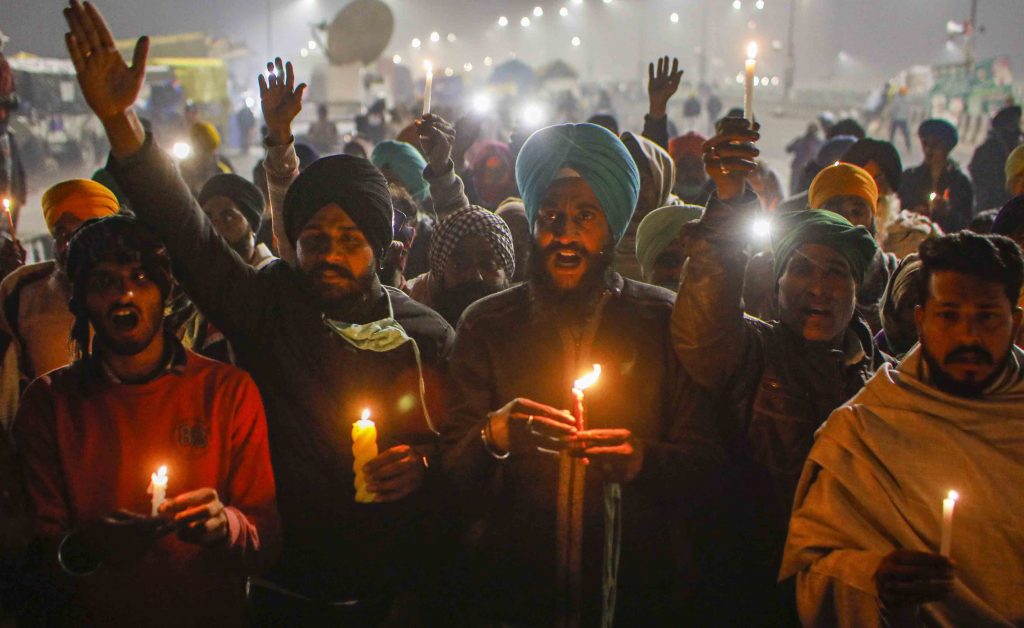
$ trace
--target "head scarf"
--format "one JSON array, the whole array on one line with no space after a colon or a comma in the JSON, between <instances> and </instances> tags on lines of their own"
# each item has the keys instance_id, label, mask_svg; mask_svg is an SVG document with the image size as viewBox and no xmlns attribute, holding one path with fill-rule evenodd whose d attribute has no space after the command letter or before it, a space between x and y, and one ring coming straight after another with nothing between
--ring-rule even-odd
<instances>
[{"instance_id":1,"label":"head scarf","mask_svg":"<svg viewBox=\"0 0 1024 628\"><path fill-rule=\"evenodd\" d=\"M896 269L890 277L887 286L880 303L880 317L882 326L891 347L895 349L908 350L917 338L903 338L899 336L899 327L897 316L900 304L907 298L918 299L921 292L921 284L923 277L921 273L922 263L917 253L911 253L902 259Z\"/></svg>"},{"instance_id":2,"label":"head scarf","mask_svg":"<svg viewBox=\"0 0 1024 628\"><path fill-rule=\"evenodd\" d=\"M303 227L318 210L330 204L337 204L356 223L370 244L379 262L393 239L393 209L387 181L381 173L368 160L348 155L332 155L316 161L300 174L289 187L284 200L283 210L286 235L293 245Z\"/></svg>"},{"instance_id":3,"label":"head scarf","mask_svg":"<svg viewBox=\"0 0 1024 628\"><path fill-rule=\"evenodd\" d=\"M480 144L475 150L471 163L473 182L482 203L488 207L495 207L503 200L516 194L514 166L514 160L511 149L505 142L489 141Z\"/></svg>"},{"instance_id":4,"label":"head scarf","mask_svg":"<svg viewBox=\"0 0 1024 628\"><path fill-rule=\"evenodd\" d=\"M1004 205L998 212L991 228L991 233L1010 237L1024 226L1024 195L1020 195L1013 198Z\"/></svg>"},{"instance_id":5,"label":"head scarf","mask_svg":"<svg viewBox=\"0 0 1024 628\"><path fill-rule=\"evenodd\" d=\"M211 123L199 121L193 124L190 130L190 139L195 148L204 150L206 152L214 152L220 145L221 139L215 127Z\"/></svg>"},{"instance_id":6,"label":"head scarf","mask_svg":"<svg viewBox=\"0 0 1024 628\"><path fill-rule=\"evenodd\" d=\"M644 277L651 277L656 259L668 246L671 242L677 238L683 225L699 218L703 211L702 207L691 205L670 205L653 210L640 222L636 236L636 256L641 266Z\"/></svg>"},{"instance_id":7,"label":"head scarf","mask_svg":"<svg viewBox=\"0 0 1024 628\"><path fill-rule=\"evenodd\" d=\"M119 203L113 192L99 182L83 179L73 179L53 185L43 193L41 201L44 219L52 236L56 224L64 215L70 214L82 221L114 215L119 212Z\"/></svg>"},{"instance_id":8,"label":"head scarf","mask_svg":"<svg viewBox=\"0 0 1024 628\"><path fill-rule=\"evenodd\" d=\"M824 208L825 204L832 198L839 196L855 196L866 200L872 208L873 212L877 212L878 202L878 191L876 183L869 173L861 167L847 163L838 163L826 167L813 179L808 192L808 201L811 208L816 209Z\"/></svg>"},{"instance_id":9,"label":"head scarf","mask_svg":"<svg viewBox=\"0 0 1024 628\"><path fill-rule=\"evenodd\" d=\"M683 135L671 138L668 145L668 151L678 167L678 162L687 157L702 157L703 153L703 145L708 139L701 134L691 131Z\"/></svg>"},{"instance_id":10,"label":"head scarf","mask_svg":"<svg viewBox=\"0 0 1024 628\"><path fill-rule=\"evenodd\" d=\"M646 169L652 176L653 184L658 192L657 206L667 205L675 183L675 164L670 154L657 144L641 136L637 136L631 132L624 132L621 137L623 142L640 169Z\"/></svg>"},{"instance_id":11,"label":"head scarf","mask_svg":"<svg viewBox=\"0 0 1024 628\"><path fill-rule=\"evenodd\" d=\"M887 141L866 138L858 141L846 151L841 160L864 168L868 162L874 162L884 175L891 189L895 191L899 189L903 169L899 154L895 147Z\"/></svg>"},{"instance_id":12,"label":"head scarf","mask_svg":"<svg viewBox=\"0 0 1024 628\"><path fill-rule=\"evenodd\" d=\"M219 174L210 178L204 185L197 199L200 205L203 205L213 197L225 197L232 201L243 215L254 233L258 231L260 226L265 207L265 202L262 192L254 185L247 180L235 174Z\"/></svg>"},{"instance_id":13,"label":"head scarf","mask_svg":"<svg viewBox=\"0 0 1024 628\"><path fill-rule=\"evenodd\" d=\"M640 183L639 174L636 164L621 140L605 128L592 124L587 123L557 125L538 130L529 137L521 149L516 164L516 178L532 229L546 191L564 167L575 171L590 185L599 201L617 244L626 231L638 199Z\"/></svg>"},{"instance_id":14,"label":"head scarf","mask_svg":"<svg viewBox=\"0 0 1024 628\"><path fill-rule=\"evenodd\" d=\"M934 118L923 121L918 128L918 134L919 138L930 137L934 138L941 142L948 151L952 151L959 141L958 131L951 123L943 119L936 119Z\"/></svg>"},{"instance_id":15,"label":"head scarf","mask_svg":"<svg viewBox=\"0 0 1024 628\"><path fill-rule=\"evenodd\" d=\"M453 213L443 219L433 232L429 250L430 268L433 277L442 278L449 258L463 238L471 234L477 234L485 238L503 267L507 277L511 278L515 271L515 257L512 236L508 226L503 220L493 213L480 207L470 206Z\"/></svg>"},{"instance_id":16,"label":"head scarf","mask_svg":"<svg viewBox=\"0 0 1024 628\"><path fill-rule=\"evenodd\" d=\"M774 243L774 281L778 282L784 272L789 259L796 250L806 244L817 244L827 246L839 252L848 262L855 281L859 285L877 250L877 245L867 228L855 226L838 214L824 210L794 212L780 217L791 228Z\"/></svg>"},{"instance_id":17,"label":"head scarf","mask_svg":"<svg viewBox=\"0 0 1024 628\"><path fill-rule=\"evenodd\" d=\"M1005 166L1005 180L1007 184L1018 175L1024 174L1024 144L1016 148L1012 151L1007 159Z\"/></svg>"},{"instance_id":18,"label":"head scarf","mask_svg":"<svg viewBox=\"0 0 1024 628\"><path fill-rule=\"evenodd\" d=\"M370 159L374 166L381 170L387 169L394 173L417 202L422 202L429 197L429 185L422 176L427 164L423 156L410 143L388 140L380 143L374 149Z\"/></svg>"}]
</instances>

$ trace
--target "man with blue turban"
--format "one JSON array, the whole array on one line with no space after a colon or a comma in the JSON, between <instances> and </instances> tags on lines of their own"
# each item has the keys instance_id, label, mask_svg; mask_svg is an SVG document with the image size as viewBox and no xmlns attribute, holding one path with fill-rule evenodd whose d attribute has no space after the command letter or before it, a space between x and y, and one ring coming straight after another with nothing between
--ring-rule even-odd
<instances>
[{"instance_id":1,"label":"man with blue turban","mask_svg":"<svg viewBox=\"0 0 1024 628\"><path fill-rule=\"evenodd\" d=\"M718 190L700 220L687 228L688 259L672 319L672 340L684 371L725 404L715 421L726 442L729 471L713 485L716 498L702 510L704 525L694 526L699 535L698 571L705 577L697 596L707 614L693 618L694 625L790 625L792 597L779 595L776 582L796 485L815 432L832 411L859 390L885 358L877 349L867 326L856 314L857 293L878 247L869 231L828 210L807 210L779 215L774 221L772 284L778 302L779 320L768 322L745 316L742 299L750 226L760 210L758 199L744 179L755 167L757 132L749 129L748 122L737 118L705 145L705 165Z\"/></svg>"},{"instance_id":2,"label":"man with blue turban","mask_svg":"<svg viewBox=\"0 0 1024 628\"><path fill-rule=\"evenodd\" d=\"M898 192L903 207L929 217L948 234L965 228L973 217L974 192L971 182L958 163L949 157L959 140L958 131L954 125L943 119L928 119L921 123L918 132L924 158L923 164L903 172Z\"/></svg>"},{"instance_id":3,"label":"man with blue turban","mask_svg":"<svg viewBox=\"0 0 1024 628\"><path fill-rule=\"evenodd\" d=\"M705 395L680 370L669 339L672 292L623 278L612 269L615 246L626 230L638 199L640 179L635 162L619 137L594 124L567 124L540 129L526 141L517 159L516 173L533 239L526 282L472 304L462 315L450 363L454 406L444 427L444 470L467 503L487 505L479 515L476 542L470 553L466 612L479 625L608 625L602 619L624 626L666 625L677 615L682 583L692 579L672 557L688 555L691 548L679 549L680 505L690 502L720 457ZM574 381L597 371L601 374L585 394L574 395Z\"/></svg>"}]
</instances>

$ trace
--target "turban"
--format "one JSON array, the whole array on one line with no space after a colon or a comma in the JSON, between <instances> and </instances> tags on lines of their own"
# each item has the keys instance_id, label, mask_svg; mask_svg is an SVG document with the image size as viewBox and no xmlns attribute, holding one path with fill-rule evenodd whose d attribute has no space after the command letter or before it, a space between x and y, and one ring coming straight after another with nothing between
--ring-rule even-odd
<instances>
[{"instance_id":1,"label":"turban","mask_svg":"<svg viewBox=\"0 0 1024 628\"><path fill-rule=\"evenodd\" d=\"M110 190L116 198L120 207L126 207L127 200L122 190L114 177L104 166L94 171L90 179L95 182L100 184Z\"/></svg>"},{"instance_id":2,"label":"turban","mask_svg":"<svg viewBox=\"0 0 1024 628\"><path fill-rule=\"evenodd\" d=\"M551 126L537 131L530 136L521 149L516 164L516 177L530 224L532 228L547 190L562 168L570 168L578 173L591 187L600 203L616 243L624 235L636 206L640 184L639 174L636 164L621 140L608 130L594 124L584 123Z\"/></svg>"},{"instance_id":3,"label":"turban","mask_svg":"<svg viewBox=\"0 0 1024 628\"><path fill-rule=\"evenodd\" d=\"M332 155L316 161L303 171L288 188L284 201L283 208L286 236L293 245L303 227L316 212L327 205L336 204L354 221L370 244L379 262L393 240L394 232L393 224L394 214L387 180L368 160L348 155Z\"/></svg>"},{"instance_id":4,"label":"turban","mask_svg":"<svg viewBox=\"0 0 1024 628\"><path fill-rule=\"evenodd\" d=\"M644 277L650 277L657 257L666 249L671 242L677 238L683 225L701 217L703 208L693 205L669 205L652 211L641 221L638 227L636 237L636 256L641 266Z\"/></svg>"},{"instance_id":5,"label":"turban","mask_svg":"<svg viewBox=\"0 0 1024 628\"><path fill-rule=\"evenodd\" d=\"M830 247L840 253L848 262L855 281L859 285L877 250L877 244L867 229L860 226L854 226L840 215L824 210L814 210L796 212L781 215L782 220L790 226L789 230L774 243L774 279L777 283L784 272L789 259L796 250L806 244L816 244Z\"/></svg>"},{"instance_id":6,"label":"turban","mask_svg":"<svg viewBox=\"0 0 1024 628\"><path fill-rule=\"evenodd\" d=\"M88 278L94 267L103 262L130 263L140 263L150 277L158 286L164 299L169 297L173 283L170 258L166 248L160 239L134 217L126 215L115 215L89 221L78 230L70 241L67 263L67 273L72 285L72 297L69 306L76 318L84 314L85 292Z\"/></svg>"},{"instance_id":7,"label":"turban","mask_svg":"<svg viewBox=\"0 0 1024 628\"><path fill-rule=\"evenodd\" d=\"M299 163L299 169L301 171L320 158L319 153L312 147L307 144L301 143L295 143L294 147Z\"/></svg>"},{"instance_id":8,"label":"turban","mask_svg":"<svg viewBox=\"0 0 1024 628\"><path fill-rule=\"evenodd\" d=\"M382 171L386 169L394 173L402 184L417 202L422 202L429 197L429 185L422 176L427 164L423 156L410 143L388 140L378 144L374 149L370 158L374 166Z\"/></svg>"},{"instance_id":9,"label":"turban","mask_svg":"<svg viewBox=\"0 0 1024 628\"><path fill-rule=\"evenodd\" d=\"M507 276L511 278L515 271L515 256L511 232L505 221L493 213L480 207L471 206L459 210L444 218L435 229L432 236L429 249L430 269L433 277L442 278L449 258L463 238L472 234L480 235L486 240L503 267Z\"/></svg>"},{"instance_id":10,"label":"turban","mask_svg":"<svg viewBox=\"0 0 1024 628\"><path fill-rule=\"evenodd\" d=\"M703 158L703 145L707 141L705 137L693 131L690 131L684 135L675 137L669 140L668 151L673 158L677 163L687 156Z\"/></svg>"},{"instance_id":11,"label":"turban","mask_svg":"<svg viewBox=\"0 0 1024 628\"><path fill-rule=\"evenodd\" d=\"M213 152L220 146L221 140L219 134L214 126L207 122L195 122L190 129L190 139L193 145L197 148L201 148L208 152Z\"/></svg>"},{"instance_id":12,"label":"turban","mask_svg":"<svg viewBox=\"0 0 1024 628\"><path fill-rule=\"evenodd\" d=\"M937 139L950 151L956 146L959 140L958 132L955 126L946 120L933 118L926 120L919 125L918 132L919 138L930 137Z\"/></svg>"},{"instance_id":13,"label":"turban","mask_svg":"<svg viewBox=\"0 0 1024 628\"><path fill-rule=\"evenodd\" d=\"M209 179L202 188L198 196L199 205L205 205L208 200L215 197L225 197L232 201L248 222L253 232L258 232L265 207L265 202L262 192L254 185L247 180L235 174L217 174Z\"/></svg>"},{"instance_id":14,"label":"turban","mask_svg":"<svg viewBox=\"0 0 1024 628\"><path fill-rule=\"evenodd\" d=\"M838 196L855 196L866 200L872 208L873 212L877 211L878 199L878 191L875 181L867 171L860 167L849 163L838 163L827 167L817 174L810 185L808 193L808 201L811 208L816 209L824 208L827 201Z\"/></svg>"},{"instance_id":15,"label":"turban","mask_svg":"<svg viewBox=\"0 0 1024 628\"><path fill-rule=\"evenodd\" d=\"M991 233L1010 237L1024 226L1024 195L1020 195L1013 198L1004 205L999 211L992 225L991 229Z\"/></svg>"},{"instance_id":16,"label":"turban","mask_svg":"<svg viewBox=\"0 0 1024 628\"><path fill-rule=\"evenodd\" d=\"M1014 149L1010 154L1005 164L1005 178L1007 185L1013 179L1019 175L1024 174L1024 144Z\"/></svg>"},{"instance_id":17,"label":"turban","mask_svg":"<svg viewBox=\"0 0 1024 628\"><path fill-rule=\"evenodd\" d=\"M73 179L56 184L44 192L41 201L44 218L51 235L55 226L64 215L70 214L82 221L113 215L119 213L119 204L114 194L106 187L94 181L83 179Z\"/></svg>"},{"instance_id":18,"label":"turban","mask_svg":"<svg viewBox=\"0 0 1024 628\"><path fill-rule=\"evenodd\" d=\"M652 183L658 191L657 207L667 205L675 183L675 165L670 154L660 146L646 138L637 136L631 132L626 132L620 137L639 168L645 168L652 177Z\"/></svg>"},{"instance_id":19,"label":"turban","mask_svg":"<svg viewBox=\"0 0 1024 628\"><path fill-rule=\"evenodd\" d=\"M858 141L846 151L841 160L864 168L868 162L874 162L884 175L889 186L894 191L899 189L903 169L901 159L895 147L887 141L866 138Z\"/></svg>"}]
</instances>

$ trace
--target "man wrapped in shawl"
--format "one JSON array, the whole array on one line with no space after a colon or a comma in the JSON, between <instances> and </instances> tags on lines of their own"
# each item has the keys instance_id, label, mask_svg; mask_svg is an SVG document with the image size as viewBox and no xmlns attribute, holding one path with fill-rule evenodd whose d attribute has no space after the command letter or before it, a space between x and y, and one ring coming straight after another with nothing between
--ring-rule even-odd
<instances>
[{"instance_id":1,"label":"man wrapped in shawl","mask_svg":"<svg viewBox=\"0 0 1024 628\"><path fill-rule=\"evenodd\" d=\"M1024 441L1020 436L1024 418L1024 352L1012 343L1022 321L1017 305L1024 273L1020 249L1007 238L963 232L924 242L920 250L923 302L914 312L921 340L899 366L884 365L858 394L834 412L817 435L797 491L780 579L795 578L797 606L803 626L1003 626L1024 625L1024 529L1021 525L1024 496L1017 488L1024 482ZM943 501L952 489L959 493L950 530L944 533Z\"/></svg>"}]
</instances>

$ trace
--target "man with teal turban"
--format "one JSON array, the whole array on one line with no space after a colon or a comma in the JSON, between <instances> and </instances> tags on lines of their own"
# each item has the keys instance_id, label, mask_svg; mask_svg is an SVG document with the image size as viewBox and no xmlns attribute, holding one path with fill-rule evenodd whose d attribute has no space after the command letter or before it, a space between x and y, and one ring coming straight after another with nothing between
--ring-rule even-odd
<instances>
[{"instance_id":1,"label":"man with teal turban","mask_svg":"<svg viewBox=\"0 0 1024 628\"><path fill-rule=\"evenodd\" d=\"M429 196L429 185L423 176L427 163L422 154L409 143L389 140L377 144L372 153L370 161L385 175L389 182L397 183L404 187L418 203L423 203Z\"/></svg>"},{"instance_id":2,"label":"man with teal turban","mask_svg":"<svg viewBox=\"0 0 1024 628\"><path fill-rule=\"evenodd\" d=\"M667 290L622 278L612 267L615 245L625 231L637 201L640 183L636 164L619 138L594 124L552 126L535 132L524 144L516 164L517 179L532 232L532 252L525 282L476 302L463 313L449 365L454 399L442 433L446 444L443 469L471 505L487 504L480 521L481 538L471 551L467 613L474 624L531 625L597 625L646 626L671 624L680 613L672 602L695 574L683 572L669 548L680 548L675 531L685 527L670 503L691 500L721 456L704 393L685 376L672 352L669 329L673 295ZM586 394L585 418L557 408L574 408L573 382L594 370L595 363L603 367L597 382Z\"/></svg>"},{"instance_id":3,"label":"man with teal turban","mask_svg":"<svg viewBox=\"0 0 1024 628\"><path fill-rule=\"evenodd\" d=\"M868 230L830 211L808 210L780 215L774 220L772 285L778 300L779 320L768 322L745 316L742 296L748 257L750 224L759 216L759 201L745 179L755 167L757 133L743 119L735 119L705 145L705 168L718 187L699 222L687 227L688 258L673 316L672 335L675 351L686 372L716 398L728 400L716 421L727 442L730 470L705 510L707 536L696 540L707 559L696 566L707 577L697 595L709 614L692 620L697 625L791 625L792 596L781 596L776 582L797 482L816 430L832 411L856 393L886 358L876 347L868 328L856 312L857 289L878 247Z\"/></svg>"}]
</instances>

